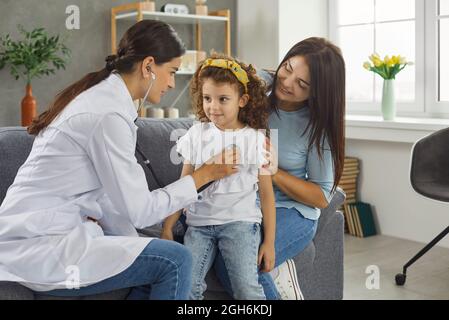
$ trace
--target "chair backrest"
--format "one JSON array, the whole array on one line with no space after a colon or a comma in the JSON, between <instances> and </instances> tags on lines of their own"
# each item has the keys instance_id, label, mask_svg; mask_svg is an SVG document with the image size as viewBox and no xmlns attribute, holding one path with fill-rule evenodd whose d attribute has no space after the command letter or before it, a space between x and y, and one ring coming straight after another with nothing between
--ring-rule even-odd
<instances>
[{"instance_id":1,"label":"chair backrest","mask_svg":"<svg viewBox=\"0 0 449 320\"><path fill-rule=\"evenodd\" d=\"M412 186L417 193L429 198L440 201L449 202L449 128L436 132L419 140L413 147L411 156L410 179Z\"/></svg>"}]
</instances>

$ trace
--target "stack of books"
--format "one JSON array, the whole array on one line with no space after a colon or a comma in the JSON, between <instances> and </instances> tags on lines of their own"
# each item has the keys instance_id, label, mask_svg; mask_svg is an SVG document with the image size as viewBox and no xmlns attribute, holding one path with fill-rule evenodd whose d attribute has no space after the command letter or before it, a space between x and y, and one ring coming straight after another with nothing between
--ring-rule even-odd
<instances>
[{"instance_id":1,"label":"stack of books","mask_svg":"<svg viewBox=\"0 0 449 320\"><path fill-rule=\"evenodd\" d=\"M357 184L358 176L360 172L359 167L359 160L356 158L345 158L343 171L341 179L339 185L339 187L343 189L346 194L346 199L345 204L351 203L355 203L357 200Z\"/></svg>"},{"instance_id":2,"label":"stack of books","mask_svg":"<svg viewBox=\"0 0 449 320\"><path fill-rule=\"evenodd\" d=\"M344 210L345 220L348 231L348 233L354 236L362 238L372 236L377 234L377 233L371 207L369 204L361 202L358 202L350 204L344 204Z\"/></svg>"},{"instance_id":3,"label":"stack of books","mask_svg":"<svg viewBox=\"0 0 449 320\"><path fill-rule=\"evenodd\" d=\"M339 185L339 187L343 189L346 194L346 199L343 205L340 209L343 213L345 218L345 232L357 237L367 237L377 234L371 207L368 203L358 202L358 189L357 185L358 181L358 177L360 172L359 159L351 157L345 158L343 173Z\"/></svg>"}]
</instances>

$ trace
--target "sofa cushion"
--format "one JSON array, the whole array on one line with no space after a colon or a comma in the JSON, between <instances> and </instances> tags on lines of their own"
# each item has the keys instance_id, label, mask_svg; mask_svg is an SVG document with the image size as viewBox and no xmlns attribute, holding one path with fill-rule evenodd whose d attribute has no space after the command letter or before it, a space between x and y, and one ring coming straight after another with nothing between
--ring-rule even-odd
<instances>
[{"instance_id":1,"label":"sofa cushion","mask_svg":"<svg viewBox=\"0 0 449 320\"><path fill-rule=\"evenodd\" d=\"M37 300L125 300L128 295L130 291L129 287L124 289L116 290L109 292L93 295L84 296L80 297L58 297L46 295L45 294L36 292L34 296L36 301Z\"/></svg>"},{"instance_id":2,"label":"sofa cushion","mask_svg":"<svg viewBox=\"0 0 449 320\"><path fill-rule=\"evenodd\" d=\"M17 283L11 282L0 281L0 300L34 300L34 292L29 289Z\"/></svg>"},{"instance_id":3,"label":"sofa cushion","mask_svg":"<svg viewBox=\"0 0 449 320\"><path fill-rule=\"evenodd\" d=\"M179 179L182 168L182 162L174 163L169 159L171 154L176 158L180 159L175 150L174 147L178 138L187 132L192 125L194 120L190 119L165 119L139 118L136 123L138 127L138 139L141 150L151 163L158 178L164 186L169 184ZM155 180L150 171L145 165L143 165L150 191L161 187L156 184ZM142 157L136 153L136 157L142 165Z\"/></svg>"},{"instance_id":4,"label":"sofa cushion","mask_svg":"<svg viewBox=\"0 0 449 320\"><path fill-rule=\"evenodd\" d=\"M13 182L18 171L29 155L34 140L34 136L27 134L26 129L18 127L6 127L4 128L0 128L0 203L2 203L8 189Z\"/></svg>"}]
</instances>

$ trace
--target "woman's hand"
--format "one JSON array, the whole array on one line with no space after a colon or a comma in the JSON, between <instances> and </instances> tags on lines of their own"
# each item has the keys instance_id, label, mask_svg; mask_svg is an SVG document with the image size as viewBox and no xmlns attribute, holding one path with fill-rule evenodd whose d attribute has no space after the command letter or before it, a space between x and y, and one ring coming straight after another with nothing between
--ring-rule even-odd
<instances>
[{"instance_id":1,"label":"woman's hand","mask_svg":"<svg viewBox=\"0 0 449 320\"><path fill-rule=\"evenodd\" d=\"M260 171L261 176L262 175L269 175L273 176L277 173L278 169L278 157L277 152L275 148L271 143L270 139L266 138L264 146L266 153L266 160L269 162L265 165L264 165Z\"/></svg>"},{"instance_id":2,"label":"woman's hand","mask_svg":"<svg viewBox=\"0 0 449 320\"><path fill-rule=\"evenodd\" d=\"M259 249L258 264L261 272L269 272L274 269L275 261L275 248L274 243L269 243L263 242ZM263 265L261 264L263 261Z\"/></svg>"},{"instance_id":3,"label":"woman's hand","mask_svg":"<svg viewBox=\"0 0 449 320\"><path fill-rule=\"evenodd\" d=\"M219 154L206 161L206 163L192 174L192 176L195 182L197 190L206 184L212 181L219 180L225 177L229 176L238 172L238 166L237 166L240 161L240 153L236 147L225 149Z\"/></svg>"}]
</instances>

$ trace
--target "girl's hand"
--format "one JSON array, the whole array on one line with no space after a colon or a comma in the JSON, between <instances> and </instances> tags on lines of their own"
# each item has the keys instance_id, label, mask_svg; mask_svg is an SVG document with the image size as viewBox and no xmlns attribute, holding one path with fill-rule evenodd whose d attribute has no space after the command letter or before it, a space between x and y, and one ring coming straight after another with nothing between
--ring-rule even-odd
<instances>
[{"instance_id":1,"label":"girl's hand","mask_svg":"<svg viewBox=\"0 0 449 320\"><path fill-rule=\"evenodd\" d=\"M276 174L278 170L278 157L277 152L275 148L271 143L270 139L266 138L264 146L266 153L266 160L269 162L265 165L264 165L260 171L261 176L262 175L270 175L272 176Z\"/></svg>"},{"instance_id":2,"label":"girl's hand","mask_svg":"<svg viewBox=\"0 0 449 320\"><path fill-rule=\"evenodd\" d=\"M263 242L259 250L258 263L259 267L262 272L269 272L274 269L275 261L275 249L274 244ZM261 264L263 261L263 267Z\"/></svg>"},{"instance_id":3,"label":"girl's hand","mask_svg":"<svg viewBox=\"0 0 449 320\"><path fill-rule=\"evenodd\" d=\"M163 229L161 234L160 239L168 240L173 241L174 241L174 239L172 230Z\"/></svg>"}]
</instances>

